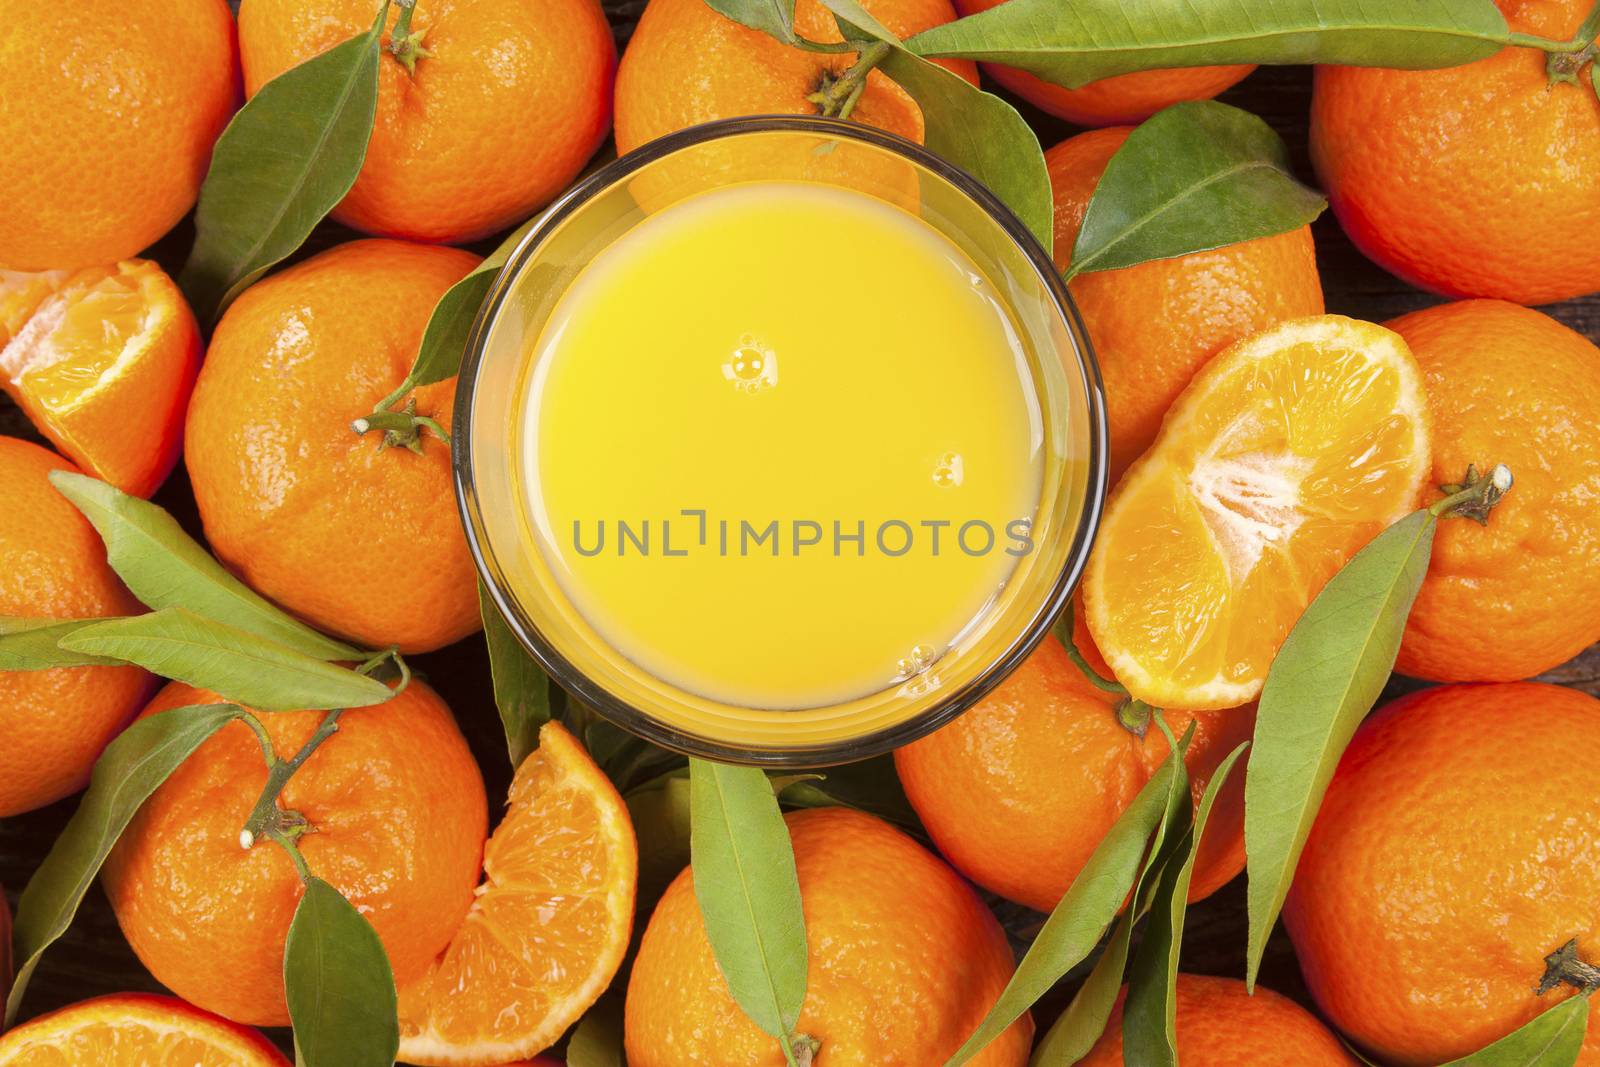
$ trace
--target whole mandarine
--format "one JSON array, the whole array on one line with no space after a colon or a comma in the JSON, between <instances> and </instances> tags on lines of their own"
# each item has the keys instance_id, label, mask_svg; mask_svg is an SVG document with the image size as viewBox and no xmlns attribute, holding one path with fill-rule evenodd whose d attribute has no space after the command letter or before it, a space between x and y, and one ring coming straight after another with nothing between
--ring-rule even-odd
<instances>
[{"instance_id":1,"label":"whole mandarine","mask_svg":"<svg viewBox=\"0 0 1600 1067\"><path fill-rule=\"evenodd\" d=\"M360 175L332 216L366 233L424 241L465 243L522 222L565 188L602 143L609 129L616 49L599 0L416 0L407 33L396 33L403 5L392 3L381 66L376 122ZM246 88L250 94L286 70L369 29L377 6L367 0L243 0L239 9L239 33Z\"/></svg>"},{"instance_id":2,"label":"whole mandarine","mask_svg":"<svg viewBox=\"0 0 1600 1067\"><path fill-rule=\"evenodd\" d=\"M1439 498L1438 486L1462 481L1471 465L1483 473L1502 462L1511 470L1515 483L1482 525L1468 521L1443 522L1436 532L1429 571L1410 614L1396 667L1404 674L1440 681L1511 681L1530 677L1561 664L1600 639L1600 571L1593 563L1600 550L1600 444L1593 429L1600 425L1600 347L1540 312L1501 301L1478 300L1439 305L1403 316L1387 325L1405 338L1424 373L1429 401L1433 466L1426 502Z\"/></svg>"},{"instance_id":3,"label":"whole mandarine","mask_svg":"<svg viewBox=\"0 0 1600 1067\"><path fill-rule=\"evenodd\" d=\"M996 919L953 871L902 833L874 817L843 808L823 808L788 814L809 948L809 974L796 1032L819 1042L817 1063L841 1067L921 1067L944 1062L963 1042L994 1003L1014 971L1014 957ZM634 1067L714 1067L734 1063L756 1067L782 1067L786 1060L777 1040L758 1029L734 1002L712 952L695 895L692 870L685 869L658 902L641 941L627 989L625 1032L627 1062ZM1026 1063L1033 1028L1026 1014L970 1061L978 1067L1021 1067Z\"/></svg>"},{"instance_id":4,"label":"whole mandarine","mask_svg":"<svg viewBox=\"0 0 1600 1067\"><path fill-rule=\"evenodd\" d=\"M434 303L477 263L477 257L456 249L369 239L338 246L253 285L227 310L215 332L189 406L184 455L207 538L216 554L254 588L317 626L373 647L397 646L405 652L430 650L458 640L480 628L475 574L453 502L449 444L420 422L407 432L415 449L383 446L379 433L356 434L351 427L406 380ZM410 396L417 411L449 433L455 379L417 388Z\"/></svg>"},{"instance_id":5,"label":"whole mandarine","mask_svg":"<svg viewBox=\"0 0 1600 1067\"><path fill-rule=\"evenodd\" d=\"M76 619L137 614L145 611L108 566L104 544L90 523L48 481L52 470L76 471L70 463L36 444L0 435L0 560L0 615L20 619ZM139 668L120 666L87 666L34 670L0 670L0 817L12 816L48 804L82 788L103 748L136 714L152 688L151 676Z\"/></svg>"},{"instance_id":6,"label":"whole mandarine","mask_svg":"<svg viewBox=\"0 0 1600 1067\"><path fill-rule=\"evenodd\" d=\"M1329 1020L1380 1061L1408 1067L1453 1061L1504 1036L1574 992L1567 984L1584 985L1582 963L1600 963L1600 785L1592 773L1600 754L1600 701L1575 690L1533 683L1433 687L1392 702L1363 724L1341 759L1302 852L1283 915L1310 990ZM1600 1065L1600 1028L1591 1019L1581 1066ZM1561 964L1558 954L1571 943L1572 960Z\"/></svg>"},{"instance_id":7,"label":"whole mandarine","mask_svg":"<svg viewBox=\"0 0 1600 1067\"><path fill-rule=\"evenodd\" d=\"M1252 65L1233 65L1146 70L1108 77L1072 89L1050 83L1028 72L1000 64L986 63L983 71L1008 90L1046 112L1079 126L1091 127L1136 124L1168 106L1185 101L1210 99L1241 81L1256 68ZM962 17L974 15L999 6L1005 0L954 0Z\"/></svg>"},{"instance_id":8,"label":"whole mandarine","mask_svg":"<svg viewBox=\"0 0 1600 1067\"><path fill-rule=\"evenodd\" d=\"M620 63L616 89L616 138L619 151L626 152L665 134L711 120L761 114L818 114L820 105L808 98L852 65L855 54L821 54L786 45L761 31L746 27L713 10L704 0L649 0ZM921 110L905 91L879 70L872 70L849 118L921 142L925 131ZM949 0L871 0L863 6L890 31L903 38L956 18ZM795 33L816 42L837 43L843 40L833 15L817 0L799 0L794 6ZM976 67L969 61L940 62L976 85Z\"/></svg>"},{"instance_id":9,"label":"whole mandarine","mask_svg":"<svg viewBox=\"0 0 1600 1067\"><path fill-rule=\"evenodd\" d=\"M1154 441L1168 408L1205 362L1228 345L1286 319L1321 314L1325 305L1309 226L1290 232L1116 270L1081 274L1069 284L1093 345L1105 387L1113 482ZM1069 138L1045 152L1055 205L1055 256L1058 267L1066 269L1091 198L1108 163L1133 131L1127 127L1088 132Z\"/></svg>"},{"instance_id":10,"label":"whole mandarine","mask_svg":"<svg viewBox=\"0 0 1600 1067\"><path fill-rule=\"evenodd\" d=\"M1573 60L1569 78L1553 77L1545 51L1509 46L1493 56L1468 65L1440 70L1410 71L1334 66L1316 69L1310 129L1312 158L1333 208L1353 242L1380 265L1413 284L1451 296L1495 297L1531 305L1558 301L1600 289L1600 246L1588 238L1600 224L1600 103L1586 67ZM1577 31L1592 7L1590 0L1496 0L1512 30L1562 41Z\"/></svg>"},{"instance_id":11,"label":"whole mandarine","mask_svg":"<svg viewBox=\"0 0 1600 1067\"><path fill-rule=\"evenodd\" d=\"M385 948L398 986L420 975L452 937L473 901L487 829L487 807L481 775L447 705L424 683L415 680L384 704L342 712L335 730L288 780L277 801L282 809L299 813L312 827L297 842L307 866L351 901L374 927ZM244 722L225 725L188 757L141 807L106 861L102 884L130 945L157 980L186 999L233 1021L258 1025L288 1024L283 984L283 944L304 887L289 856L269 840L246 844L240 837L268 779L261 744ZM280 759L292 758L315 732L326 713L299 710L257 716ZM144 718L183 706L221 702L216 694L174 682L165 687L143 712Z\"/></svg>"},{"instance_id":12,"label":"whole mandarine","mask_svg":"<svg viewBox=\"0 0 1600 1067\"><path fill-rule=\"evenodd\" d=\"M1355 1067L1356 1062L1335 1035L1310 1013L1284 996L1258 986L1252 994L1238 979L1179 974L1174 987L1176 1052L1184 1067ZM1114 1009L1105 1033L1077 1067L1120 1067L1124 1064L1123 1027L1124 990Z\"/></svg>"},{"instance_id":13,"label":"whole mandarine","mask_svg":"<svg viewBox=\"0 0 1600 1067\"><path fill-rule=\"evenodd\" d=\"M5 209L0 212L0 270L61 270L104 265L136 255L173 227L194 206L216 142L238 98L238 70L233 21L226 0L73 0L69 3L0 0L0 144L0 188L5 189Z\"/></svg>"},{"instance_id":14,"label":"whole mandarine","mask_svg":"<svg viewBox=\"0 0 1600 1067\"><path fill-rule=\"evenodd\" d=\"M989 890L1040 911L1052 911L1108 831L1169 754L1163 734L1149 726L1141 738L1118 718L1119 699L1093 686L1051 635L992 693L950 724L894 753L896 769L910 801L939 850L958 870ZM1202 900L1244 870L1242 773L1225 785L1203 836L1189 897ZM1180 737L1192 720L1197 729L1186 758L1196 802L1225 756L1252 735L1254 707L1214 712L1165 712L1169 727ZM1090 662L1099 659L1081 628L1076 643Z\"/></svg>"}]
</instances>

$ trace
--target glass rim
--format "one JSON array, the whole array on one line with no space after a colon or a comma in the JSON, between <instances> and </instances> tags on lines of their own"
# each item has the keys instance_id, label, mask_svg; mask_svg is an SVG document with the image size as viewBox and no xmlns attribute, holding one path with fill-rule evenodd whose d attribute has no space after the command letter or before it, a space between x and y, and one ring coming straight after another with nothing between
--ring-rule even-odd
<instances>
[{"instance_id":1,"label":"glass rim","mask_svg":"<svg viewBox=\"0 0 1600 1067\"><path fill-rule=\"evenodd\" d=\"M467 544L483 589L520 644L558 685L619 727L654 744L685 755L731 763L779 768L825 767L883 755L941 727L988 695L1038 646L1064 611L1068 612L1102 516L1109 480L1109 435L1102 378L1085 326L1060 271L1035 235L999 197L970 174L911 141L884 130L843 119L801 115L757 115L715 120L664 135L594 170L545 209L500 266L471 326L458 375L451 432L453 483ZM1069 328L1089 415L1086 497L1064 560L1038 610L1006 648L967 683L941 697L924 710L891 725L846 740L790 745L740 745L684 731L615 696L572 664L524 614L507 587L488 541L472 471L471 429L478 372L484 358L488 334L521 271L547 236L596 196L657 160L707 142L763 131L809 133L855 141L894 153L940 178L979 206L1028 260Z\"/></svg>"}]
</instances>

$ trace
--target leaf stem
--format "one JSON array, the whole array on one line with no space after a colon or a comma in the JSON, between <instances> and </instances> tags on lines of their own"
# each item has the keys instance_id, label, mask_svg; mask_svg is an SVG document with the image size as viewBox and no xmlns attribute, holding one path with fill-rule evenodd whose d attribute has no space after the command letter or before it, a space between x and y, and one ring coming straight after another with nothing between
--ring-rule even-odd
<instances>
[{"instance_id":1,"label":"leaf stem","mask_svg":"<svg viewBox=\"0 0 1600 1067\"><path fill-rule=\"evenodd\" d=\"M1545 957L1546 970L1537 989L1538 995L1543 996L1563 984L1571 986L1585 996L1600 991L1600 968L1579 959L1577 938L1573 938L1556 951Z\"/></svg>"},{"instance_id":2,"label":"leaf stem","mask_svg":"<svg viewBox=\"0 0 1600 1067\"><path fill-rule=\"evenodd\" d=\"M268 735L257 720L253 726L267 759L268 774L266 783L240 834L240 846L248 851L257 840L266 839L292 841L315 829L302 813L279 807L279 797L286 784L322 743L336 732L343 709L329 710L314 732L292 759L284 760L276 755ZM254 716L246 715L246 720L253 720Z\"/></svg>"},{"instance_id":3,"label":"leaf stem","mask_svg":"<svg viewBox=\"0 0 1600 1067\"><path fill-rule=\"evenodd\" d=\"M1462 482L1442 485L1439 490L1448 495L1429 506L1428 511L1437 518L1467 518L1487 526L1489 513L1511 488L1513 483L1512 473L1506 464L1497 464L1485 475L1480 474L1475 465L1470 465Z\"/></svg>"},{"instance_id":4,"label":"leaf stem","mask_svg":"<svg viewBox=\"0 0 1600 1067\"><path fill-rule=\"evenodd\" d=\"M841 75L825 72L820 88L806 99L816 104L822 116L848 119L864 91L868 74L889 55L891 47L886 41L875 41L862 47L856 62Z\"/></svg>"},{"instance_id":5,"label":"leaf stem","mask_svg":"<svg viewBox=\"0 0 1600 1067\"><path fill-rule=\"evenodd\" d=\"M418 455L422 454L421 439L425 431L448 444L449 435L436 420L416 413L416 400L413 396L401 411L378 410L366 416L355 419L350 428L359 436L374 430L383 431L378 451L397 446L404 447Z\"/></svg>"},{"instance_id":6,"label":"leaf stem","mask_svg":"<svg viewBox=\"0 0 1600 1067\"><path fill-rule=\"evenodd\" d=\"M410 27L415 8L416 0L393 0L400 10L387 50L397 59L410 75L414 76L418 59L429 57L432 53L421 44L426 30L412 32Z\"/></svg>"},{"instance_id":7,"label":"leaf stem","mask_svg":"<svg viewBox=\"0 0 1600 1067\"><path fill-rule=\"evenodd\" d=\"M791 1058L796 1067L812 1067L815 1058L821 1047L821 1042L816 1038L804 1033L798 1033L789 1038L789 1047L791 1051Z\"/></svg>"},{"instance_id":8,"label":"leaf stem","mask_svg":"<svg viewBox=\"0 0 1600 1067\"><path fill-rule=\"evenodd\" d=\"M1572 38L1559 41L1532 34L1517 32L1509 34L1507 41L1510 46L1531 48L1552 53L1571 53L1585 51L1600 35L1600 3L1598 1Z\"/></svg>"},{"instance_id":9,"label":"leaf stem","mask_svg":"<svg viewBox=\"0 0 1600 1067\"><path fill-rule=\"evenodd\" d=\"M289 835L280 831L269 831L268 837L286 852L294 865L302 883L310 882L311 874L302 853Z\"/></svg>"}]
</instances>

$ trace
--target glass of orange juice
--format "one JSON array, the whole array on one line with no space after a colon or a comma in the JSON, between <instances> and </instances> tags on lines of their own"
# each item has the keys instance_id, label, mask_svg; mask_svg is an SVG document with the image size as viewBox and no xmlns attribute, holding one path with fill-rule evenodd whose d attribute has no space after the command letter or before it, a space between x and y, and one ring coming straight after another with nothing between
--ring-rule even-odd
<instances>
[{"instance_id":1,"label":"glass of orange juice","mask_svg":"<svg viewBox=\"0 0 1600 1067\"><path fill-rule=\"evenodd\" d=\"M1072 303L1048 255L1010 212L973 179L911 143L859 124L809 117L761 117L712 123L661 139L600 170L550 209L510 256L479 316L464 360L453 418L457 487L470 542L492 598L522 643L572 696L650 741L699 756L770 765L817 766L876 755L936 728L989 692L1032 648L1069 604L1106 491L1106 427L1098 373Z\"/></svg>"}]
</instances>

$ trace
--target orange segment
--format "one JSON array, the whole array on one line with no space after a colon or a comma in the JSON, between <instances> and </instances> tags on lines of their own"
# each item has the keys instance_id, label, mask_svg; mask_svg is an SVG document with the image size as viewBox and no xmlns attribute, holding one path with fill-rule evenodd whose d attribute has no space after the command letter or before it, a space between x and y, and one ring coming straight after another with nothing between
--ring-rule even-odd
<instances>
[{"instance_id":1,"label":"orange segment","mask_svg":"<svg viewBox=\"0 0 1600 1067\"><path fill-rule=\"evenodd\" d=\"M1224 350L1207 365L1174 404L1153 447L1129 469L1110 499L1085 578L1085 616L1095 640L1118 679L1137 697L1158 706L1196 710L1238 706L1258 696L1273 657L1301 613L1331 576L1372 537L1415 507L1429 466L1427 410L1421 372L1401 337L1381 327L1335 315L1286 322Z\"/></svg>"},{"instance_id":2,"label":"orange segment","mask_svg":"<svg viewBox=\"0 0 1600 1067\"><path fill-rule=\"evenodd\" d=\"M139 496L148 495L160 485L177 457L183 416L199 363L201 342L195 320L175 284L154 262L130 259L110 266L34 273L0 271L0 383L48 438L85 470Z\"/></svg>"},{"instance_id":3,"label":"orange segment","mask_svg":"<svg viewBox=\"0 0 1600 1067\"><path fill-rule=\"evenodd\" d=\"M519 767L508 796L509 812L485 846L485 878L473 906L453 940L425 975L400 991L401 1062L425 1065L496 1065L533 1056L553 1044L608 987L623 959L631 933L637 875L637 846L628 813L613 785L564 727L552 722L541 728L539 748Z\"/></svg>"},{"instance_id":4,"label":"orange segment","mask_svg":"<svg viewBox=\"0 0 1600 1067\"><path fill-rule=\"evenodd\" d=\"M33 1020L0 1037L0 1067L288 1067L289 1061L256 1031L213 1016L175 998L138 994L120 994L89 1000Z\"/></svg>"}]
</instances>

